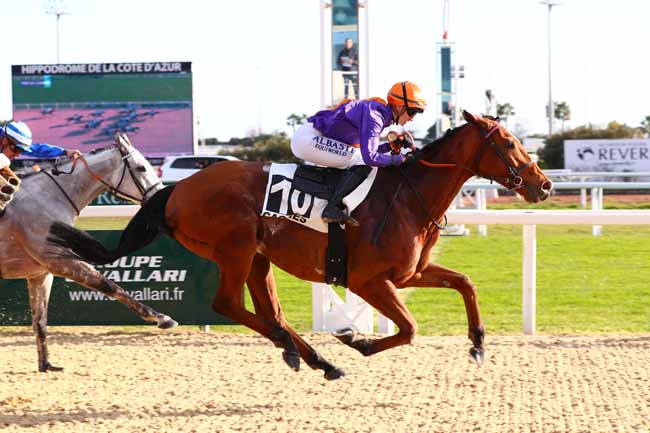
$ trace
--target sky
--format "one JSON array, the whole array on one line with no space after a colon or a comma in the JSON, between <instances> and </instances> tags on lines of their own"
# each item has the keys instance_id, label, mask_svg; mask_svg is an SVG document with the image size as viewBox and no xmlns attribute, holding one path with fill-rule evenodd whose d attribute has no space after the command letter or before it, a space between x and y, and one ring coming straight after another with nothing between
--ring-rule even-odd
<instances>
[{"instance_id":1,"label":"sky","mask_svg":"<svg viewBox=\"0 0 650 433\"><path fill-rule=\"evenodd\" d=\"M290 114L311 114L320 109L320 0L248 0L244 1L166 0L64 0L67 13L60 20L60 63L83 63L191 61L193 70L194 106L198 138L215 137L223 141L257 132L292 131L285 121ZM636 127L650 112L650 63L648 56L650 2L643 0L564 0L552 9L551 24L552 99L567 102L573 117L564 127L592 124L602 126L614 120ZM548 10L537 0L449 0L448 36L454 47L454 64L465 66L465 78L458 80L457 104L475 114L486 111L485 90L491 88L499 103L510 103L517 114L508 120L509 128L521 134L547 133L549 125L544 112L548 99ZM421 137L435 121L439 111L439 88L437 48L443 33L443 0L367 0L370 20L369 35L370 95L383 97L394 82L405 80L416 82L422 89L431 109L414 120L411 129ZM0 63L0 119L12 118L10 65L56 63L56 17L45 13L44 0L0 0L0 37L4 43Z\"/></svg>"}]
</instances>

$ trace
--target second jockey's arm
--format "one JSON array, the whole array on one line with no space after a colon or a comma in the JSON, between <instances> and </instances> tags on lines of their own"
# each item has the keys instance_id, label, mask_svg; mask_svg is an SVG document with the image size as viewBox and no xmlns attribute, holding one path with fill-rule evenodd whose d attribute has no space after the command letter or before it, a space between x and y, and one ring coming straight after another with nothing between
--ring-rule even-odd
<instances>
[{"instance_id":1,"label":"second jockey's arm","mask_svg":"<svg viewBox=\"0 0 650 433\"><path fill-rule=\"evenodd\" d=\"M55 158L60 156L67 155L67 151L63 148L56 146L51 145L44 143L34 143L30 146L31 150L23 152L23 155L38 158Z\"/></svg>"}]
</instances>

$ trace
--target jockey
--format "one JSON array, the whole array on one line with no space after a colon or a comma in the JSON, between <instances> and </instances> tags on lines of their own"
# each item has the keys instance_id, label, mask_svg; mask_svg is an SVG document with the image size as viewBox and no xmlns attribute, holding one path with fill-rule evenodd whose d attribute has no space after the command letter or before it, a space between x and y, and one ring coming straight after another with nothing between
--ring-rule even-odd
<instances>
[{"instance_id":1,"label":"jockey","mask_svg":"<svg viewBox=\"0 0 650 433\"><path fill-rule=\"evenodd\" d=\"M16 174L10 168L11 160L20 154L40 158L52 158L65 155L66 156L78 157L82 154L77 150L66 150L60 147L43 143L41 144L32 143L32 134L30 129L25 123L12 120L3 125L0 129L0 210L3 210L7 203L13 198L13 194L19 189L20 181Z\"/></svg>"},{"instance_id":2,"label":"jockey","mask_svg":"<svg viewBox=\"0 0 650 433\"><path fill-rule=\"evenodd\" d=\"M345 100L333 109L323 110L308 118L306 123L297 130L291 141L292 152L296 157L320 166L348 169L342 175L328 204L321 215L326 223L334 222L357 226L358 222L340 208L342 199L364 181L372 167L384 167L392 165L400 165L406 161L402 154L387 154L391 149L389 143L379 143L379 138L383 130L392 124L403 126L417 114L425 111L426 103L418 86L408 81L395 83L390 89L387 96L387 102L380 98L372 98L364 100Z\"/></svg>"}]
</instances>

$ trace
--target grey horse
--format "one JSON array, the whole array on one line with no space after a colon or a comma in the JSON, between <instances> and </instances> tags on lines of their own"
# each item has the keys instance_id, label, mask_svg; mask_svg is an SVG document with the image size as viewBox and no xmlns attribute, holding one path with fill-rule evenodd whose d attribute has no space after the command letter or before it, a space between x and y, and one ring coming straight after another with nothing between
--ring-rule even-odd
<instances>
[{"instance_id":1,"label":"grey horse","mask_svg":"<svg viewBox=\"0 0 650 433\"><path fill-rule=\"evenodd\" d=\"M38 352L38 369L42 372L63 370L49 363L46 340L48 305L54 274L76 282L87 288L99 291L131 308L145 321L154 322L162 329L174 327L178 324L169 317L156 311L132 298L124 289L105 277L90 264L73 258L66 258L58 254L57 247L45 242L51 224L56 221L72 224L82 209L101 193L107 191L140 205L163 186L153 168L146 159L130 142L126 136L117 134L114 145L93 151L77 159L70 159L57 166L24 176L19 191L0 218L0 279L26 279L29 293L33 329L35 333Z\"/></svg>"}]
</instances>

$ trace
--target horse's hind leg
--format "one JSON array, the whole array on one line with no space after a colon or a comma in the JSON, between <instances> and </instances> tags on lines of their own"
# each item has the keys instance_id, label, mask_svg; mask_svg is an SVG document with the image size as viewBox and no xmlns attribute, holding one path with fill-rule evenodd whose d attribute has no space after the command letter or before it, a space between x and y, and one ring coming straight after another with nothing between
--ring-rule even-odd
<instances>
[{"instance_id":1,"label":"horse's hind leg","mask_svg":"<svg viewBox=\"0 0 650 433\"><path fill-rule=\"evenodd\" d=\"M87 288L98 291L111 298L116 300L125 305L136 313L145 321L157 323L158 327L162 329L167 329L177 326L177 322L172 319L168 316L158 312L134 299L121 287L114 282L106 278L92 266L87 263L76 260L55 260L47 263L47 269L54 274L61 276L74 281L82 285Z\"/></svg>"},{"instance_id":2,"label":"horse's hind leg","mask_svg":"<svg viewBox=\"0 0 650 433\"><path fill-rule=\"evenodd\" d=\"M287 330L291 335L300 353L301 358L313 369L320 369L324 371L325 378L329 380L337 379L345 376L344 371L338 368L326 360L297 334L287 323L283 314L277 293L275 281L269 260L258 253L254 258L250 273L246 282L254 304L256 314L263 316L266 320L270 321Z\"/></svg>"},{"instance_id":3,"label":"horse's hind leg","mask_svg":"<svg viewBox=\"0 0 650 433\"><path fill-rule=\"evenodd\" d=\"M232 248L222 253L216 250L213 254L213 260L219 265L220 273L220 285L212 305L214 311L252 329L271 340L276 346L284 349L283 356L284 361L295 371L299 371L300 357L298 349L288 330L279 325L277 321L268 319L261 315L254 314L246 310L243 304L243 296L244 284L250 271L255 254L255 243L253 237L253 242L247 244L252 248L246 249L241 249ZM240 241L240 245L248 245L244 242L246 235L236 236Z\"/></svg>"},{"instance_id":4,"label":"horse's hind leg","mask_svg":"<svg viewBox=\"0 0 650 433\"><path fill-rule=\"evenodd\" d=\"M40 372L55 371L60 371L64 369L49 364L47 342L46 343L47 334L47 324L49 297L54 276L50 273L44 273L35 277L29 278L27 281L32 318L32 327L35 333L36 337L38 356L38 368Z\"/></svg>"}]
</instances>

